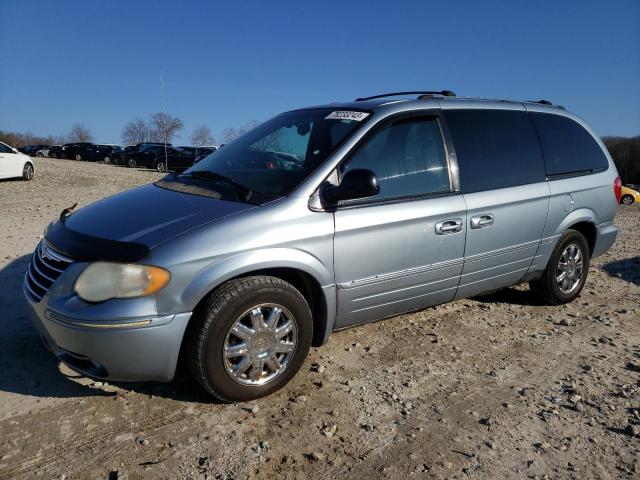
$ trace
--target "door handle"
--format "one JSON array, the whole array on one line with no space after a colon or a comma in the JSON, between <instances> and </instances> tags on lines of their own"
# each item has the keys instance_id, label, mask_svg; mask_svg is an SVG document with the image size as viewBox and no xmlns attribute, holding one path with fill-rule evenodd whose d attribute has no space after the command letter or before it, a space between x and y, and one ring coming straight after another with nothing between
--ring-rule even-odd
<instances>
[{"instance_id":1,"label":"door handle","mask_svg":"<svg viewBox=\"0 0 640 480\"><path fill-rule=\"evenodd\" d=\"M462 230L462 219L453 219L440 222L435 225L435 233L439 235L444 235L459 232Z\"/></svg>"},{"instance_id":2,"label":"door handle","mask_svg":"<svg viewBox=\"0 0 640 480\"><path fill-rule=\"evenodd\" d=\"M491 226L495 223L495 218L493 214L483 214L471 217L470 222L470 227L473 229L478 229Z\"/></svg>"}]
</instances>

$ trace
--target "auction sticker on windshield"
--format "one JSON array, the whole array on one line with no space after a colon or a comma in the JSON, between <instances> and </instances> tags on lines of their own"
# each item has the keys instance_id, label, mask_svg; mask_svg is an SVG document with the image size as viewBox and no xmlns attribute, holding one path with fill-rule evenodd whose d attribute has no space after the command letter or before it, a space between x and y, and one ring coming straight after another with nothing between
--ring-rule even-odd
<instances>
[{"instance_id":1,"label":"auction sticker on windshield","mask_svg":"<svg viewBox=\"0 0 640 480\"><path fill-rule=\"evenodd\" d=\"M352 120L359 121L357 122L364 120L369 114L368 112L350 111L335 111L324 118L327 119Z\"/></svg>"}]
</instances>

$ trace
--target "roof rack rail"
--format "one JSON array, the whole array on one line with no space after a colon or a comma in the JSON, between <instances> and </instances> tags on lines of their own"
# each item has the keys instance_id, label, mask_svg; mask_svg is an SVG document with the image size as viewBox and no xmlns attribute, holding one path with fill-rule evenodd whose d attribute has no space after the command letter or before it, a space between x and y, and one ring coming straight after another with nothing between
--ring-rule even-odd
<instances>
[{"instance_id":1,"label":"roof rack rail","mask_svg":"<svg viewBox=\"0 0 640 480\"><path fill-rule=\"evenodd\" d=\"M562 109L563 111L565 108L563 106L555 104L554 105L551 101L543 99L539 99L541 100L532 100L527 102L530 103L534 103L544 105L551 106Z\"/></svg>"},{"instance_id":2,"label":"roof rack rail","mask_svg":"<svg viewBox=\"0 0 640 480\"><path fill-rule=\"evenodd\" d=\"M429 95L440 95L442 96L453 97L457 95L454 92L449 90L443 90L439 91L416 91L396 92L365 97L361 97L356 99L355 101L364 101L387 97L393 96L412 95L418 95L422 96Z\"/></svg>"}]
</instances>

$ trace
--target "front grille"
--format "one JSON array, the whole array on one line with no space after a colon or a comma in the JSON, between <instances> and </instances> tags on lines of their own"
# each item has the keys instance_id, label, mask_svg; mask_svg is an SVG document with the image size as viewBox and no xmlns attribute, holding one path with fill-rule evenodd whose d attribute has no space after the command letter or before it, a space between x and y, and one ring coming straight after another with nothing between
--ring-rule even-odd
<instances>
[{"instance_id":1,"label":"front grille","mask_svg":"<svg viewBox=\"0 0 640 480\"><path fill-rule=\"evenodd\" d=\"M29 264L25 277L25 289L34 302L40 302L51 286L64 270L71 264L73 260L62 255L54 250L43 239L36 249Z\"/></svg>"}]
</instances>

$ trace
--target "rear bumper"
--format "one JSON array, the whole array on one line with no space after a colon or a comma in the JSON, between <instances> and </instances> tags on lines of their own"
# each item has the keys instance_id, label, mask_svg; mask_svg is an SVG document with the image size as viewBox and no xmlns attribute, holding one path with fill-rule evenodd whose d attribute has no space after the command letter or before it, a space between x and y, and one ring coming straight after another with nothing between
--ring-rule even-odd
<instances>
[{"instance_id":1,"label":"rear bumper","mask_svg":"<svg viewBox=\"0 0 640 480\"><path fill-rule=\"evenodd\" d=\"M609 250L616 240L618 232L618 227L612 222L606 222L597 226L597 231L596 242L592 254L592 259L603 254Z\"/></svg>"},{"instance_id":2,"label":"rear bumper","mask_svg":"<svg viewBox=\"0 0 640 480\"><path fill-rule=\"evenodd\" d=\"M111 381L170 381L174 376L182 341L191 312L166 316L131 318L116 321L94 322L88 323L62 315L47 308L46 297L39 303L35 303L25 294L31 311L32 322L50 351L61 361L73 369L88 376Z\"/></svg>"}]
</instances>

